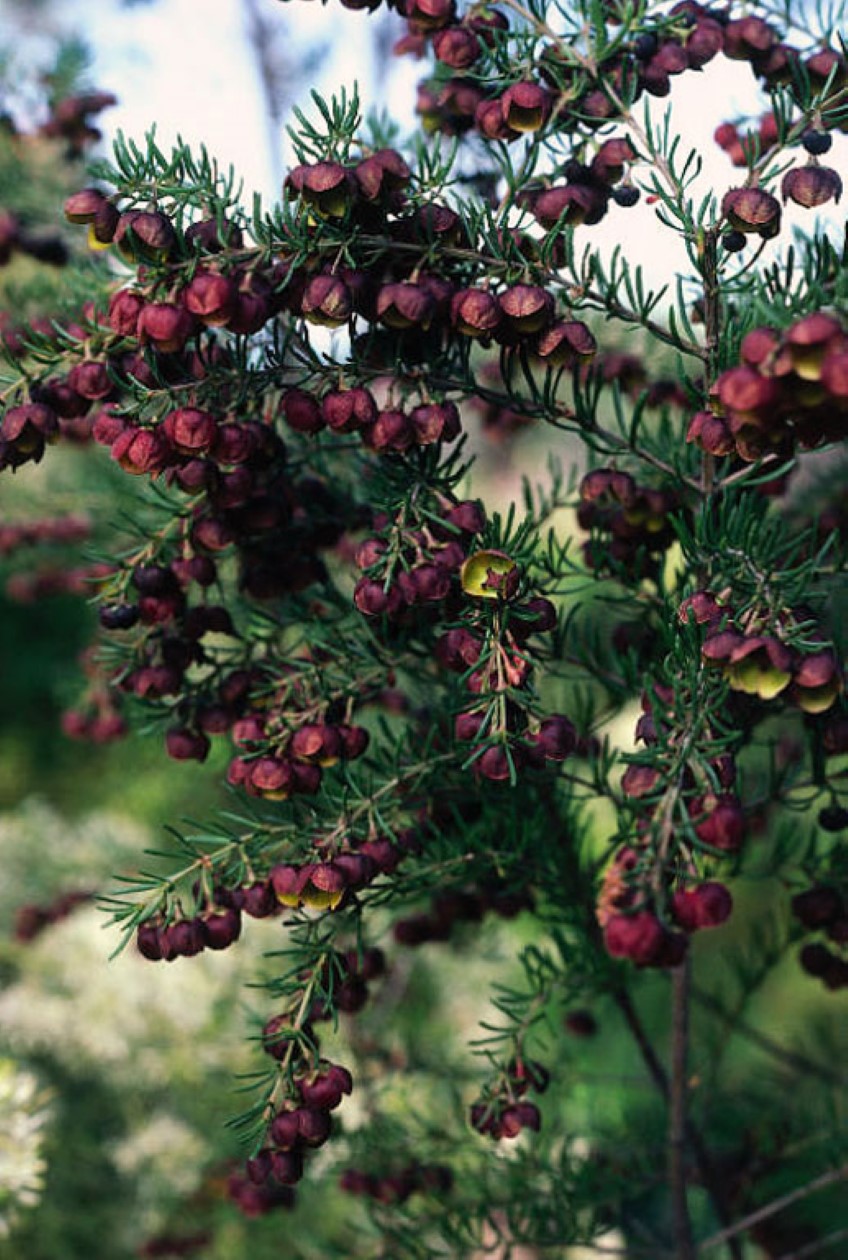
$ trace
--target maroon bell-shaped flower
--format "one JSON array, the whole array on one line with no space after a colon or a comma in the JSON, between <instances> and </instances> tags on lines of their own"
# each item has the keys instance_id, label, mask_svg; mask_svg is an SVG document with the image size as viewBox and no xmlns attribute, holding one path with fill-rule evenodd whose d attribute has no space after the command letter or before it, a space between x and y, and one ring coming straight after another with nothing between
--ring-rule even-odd
<instances>
[{"instance_id":1,"label":"maroon bell-shaped flower","mask_svg":"<svg viewBox=\"0 0 848 1260\"><path fill-rule=\"evenodd\" d=\"M715 57L724 47L724 28L720 23L704 15L699 15L694 26L688 34L684 47L690 69L696 70L700 69Z\"/></svg>"},{"instance_id":2,"label":"maroon bell-shaped flower","mask_svg":"<svg viewBox=\"0 0 848 1260\"><path fill-rule=\"evenodd\" d=\"M509 1139L517 1137L522 1130L527 1128L537 1132L541 1126L541 1118L539 1110L533 1103L522 1101L506 1106L501 1113L499 1125L499 1136Z\"/></svg>"},{"instance_id":3,"label":"maroon bell-shaped flower","mask_svg":"<svg viewBox=\"0 0 848 1260\"><path fill-rule=\"evenodd\" d=\"M300 727L292 736L288 750L290 755L297 760L328 766L337 763L342 753L341 740L335 727L324 723L309 723Z\"/></svg>"},{"instance_id":4,"label":"maroon bell-shaped flower","mask_svg":"<svg viewBox=\"0 0 848 1260\"><path fill-rule=\"evenodd\" d=\"M109 302L108 321L110 326L119 336L136 337L139 318L146 304L143 296L139 293L124 288L113 294Z\"/></svg>"},{"instance_id":5,"label":"maroon bell-shaped flower","mask_svg":"<svg viewBox=\"0 0 848 1260\"><path fill-rule=\"evenodd\" d=\"M301 313L312 323L328 327L340 327L350 320L353 310L351 294L347 286L340 277L330 274L319 274L311 279L306 286L301 302Z\"/></svg>"},{"instance_id":6,"label":"maroon bell-shaped flower","mask_svg":"<svg viewBox=\"0 0 848 1260\"><path fill-rule=\"evenodd\" d=\"M611 184L616 183L623 177L626 165L634 161L638 155L628 137L612 137L601 144L591 163L591 171L594 176L606 183Z\"/></svg>"},{"instance_id":7,"label":"maroon bell-shaped flower","mask_svg":"<svg viewBox=\"0 0 848 1260\"><path fill-rule=\"evenodd\" d=\"M441 441L447 442L455 440L461 432L461 424L459 412L454 402L447 402L423 404L413 409L409 417L414 434L415 444L419 446L429 445Z\"/></svg>"},{"instance_id":8,"label":"maroon bell-shaped flower","mask_svg":"<svg viewBox=\"0 0 848 1260\"><path fill-rule=\"evenodd\" d=\"M356 183L350 172L337 162L328 161L297 166L290 172L286 182L287 187L294 191L312 209L329 218L341 218L353 203L357 192Z\"/></svg>"},{"instance_id":9,"label":"maroon bell-shaped flower","mask_svg":"<svg viewBox=\"0 0 848 1260\"><path fill-rule=\"evenodd\" d=\"M519 335L528 335L540 332L548 327L552 319L554 310L554 300L552 294L537 285L517 284L510 287L500 294L498 299L505 322L511 331Z\"/></svg>"},{"instance_id":10,"label":"maroon bell-shaped flower","mask_svg":"<svg viewBox=\"0 0 848 1260\"><path fill-rule=\"evenodd\" d=\"M369 448L378 452L402 452L407 450L414 444L415 434L409 416L399 408L390 408L379 412L376 421L364 432L364 440Z\"/></svg>"},{"instance_id":11,"label":"maroon bell-shaped flower","mask_svg":"<svg viewBox=\"0 0 848 1260\"><path fill-rule=\"evenodd\" d=\"M803 656L795 668L793 674L790 695L802 710L808 713L819 713L831 708L842 688L842 681L836 656L831 649L827 648Z\"/></svg>"},{"instance_id":12,"label":"maroon bell-shaped flower","mask_svg":"<svg viewBox=\"0 0 848 1260\"><path fill-rule=\"evenodd\" d=\"M68 375L68 385L83 398L93 401L99 401L107 398L112 391L113 385L106 364L92 360L86 360L75 365Z\"/></svg>"},{"instance_id":13,"label":"maroon bell-shaped flower","mask_svg":"<svg viewBox=\"0 0 848 1260\"><path fill-rule=\"evenodd\" d=\"M550 93L538 83L522 81L513 85L505 91L502 97L502 103L504 120L508 127L519 132L533 132L542 127L550 113L552 102Z\"/></svg>"},{"instance_id":14,"label":"maroon bell-shaped flower","mask_svg":"<svg viewBox=\"0 0 848 1260\"><path fill-rule=\"evenodd\" d=\"M111 445L111 455L125 471L134 475L154 475L169 465L173 458L173 450L165 435L159 430L137 428L132 426L123 430Z\"/></svg>"},{"instance_id":15,"label":"maroon bell-shaped flower","mask_svg":"<svg viewBox=\"0 0 848 1260\"><path fill-rule=\"evenodd\" d=\"M481 44L476 34L466 26L448 26L437 32L433 37L432 44L436 59L451 68L457 70L465 70L472 66L481 55Z\"/></svg>"},{"instance_id":16,"label":"maroon bell-shaped flower","mask_svg":"<svg viewBox=\"0 0 848 1260\"><path fill-rule=\"evenodd\" d=\"M773 409L779 397L779 387L773 378L761 375L755 368L742 365L725 371L719 378L717 384L719 399L725 408L735 413L767 413Z\"/></svg>"},{"instance_id":17,"label":"maroon bell-shaped flower","mask_svg":"<svg viewBox=\"0 0 848 1260\"><path fill-rule=\"evenodd\" d=\"M192 407L183 407L167 414L162 423L162 430L172 445L179 453L189 455L200 455L209 451L215 440L218 424L216 417L211 413Z\"/></svg>"},{"instance_id":18,"label":"maroon bell-shaped flower","mask_svg":"<svg viewBox=\"0 0 848 1260\"><path fill-rule=\"evenodd\" d=\"M699 411L693 416L686 433L686 442L692 442L702 450L715 456L722 457L735 452L736 445L731 429L725 419L709 411Z\"/></svg>"},{"instance_id":19,"label":"maroon bell-shaped flower","mask_svg":"<svg viewBox=\"0 0 848 1260\"><path fill-rule=\"evenodd\" d=\"M806 165L791 169L785 174L781 183L781 192L784 202L791 200L796 204L806 208L813 208L824 204L831 200L838 203L842 194L842 180L836 171L830 168L818 165L814 160Z\"/></svg>"},{"instance_id":20,"label":"maroon bell-shaped flower","mask_svg":"<svg viewBox=\"0 0 848 1260\"><path fill-rule=\"evenodd\" d=\"M322 400L320 409L323 420L333 432L346 433L363 429L374 423L378 414L378 408L373 396L366 388L359 388L333 390L326 394Z\"/></svg>"},{"instance_id":21,"label":"maroon bell-shaped flower","mask_svg":"<svg viewBox=\"0 0 848 1260\"><path fill-rule=\"evenodd\" d=\"M702 841L714 848L729 852L737 852L741 847L745 837L746 825L743 811L739 798L729 792L717 795L709 794L695 798L689 804L689 813L695 821L695 832Z\"/></svg>"},{"instance_id":22,"label":"maroon bell-shaped flower","mask_svg":"<svg viewBox=\"0 0 848 1260\"><path fill-rule=\"evenodd\" d=\"M138 317L137 334L142 343L150 343L158 350L169 354L183 349L188 339L196 329L196 321L188 310L171 302L146 304Z\"/></svg>"},{"instance_id":23,"label":"maroon bell-shaped flower","mask_svg":"<svg viewBox=\"0 0 848 1260\"><path fill-rule=\"evenodd\" d=\"M131 262L160 262L169 258L176 248L177 240L176 231L167 216L158 211L129 211L120 216L114 238L121 253Z\"/></svg>"},{"instance_id":24,"label":"maroon bell-shaped flower","mask_svg":"<svg viewBox=\"0 0 848 1260\"><path fill-rule=\"evenodd\" d=\"M210 327L226 325L231 317L237 297L236 285L230 278L216 271L198 270L182 294L182 301L188 311Z\"/></svg>"},{"instance_id":25,"label":"maroon bell-shaped flower","mask_svg":"<svg viewBox=\"0 0 848 1260\"><path fill-rule=\"evenodd\" d=\"M792 912L804 926L811 930L816 930L828 926L843 914L843 901L838 890L832 885L817 885L793 896L791 903Z\"/></svg>"},{"instance_id":26,"label":"maroon bell-shaped flower","mask_svg":"<svg viewBox=\"0 0 848 1260\"><path fill-rule=\"evenodd\" d=\"M556 762L564 761L573 754L578 744L577 732L572 722L563 714L556 714L543 720L537 733L534 738L534 742L548 760Z\"/></svg>"},{"instance_id":27,"label":"maroon bell-shaped flower","mask_svg":"<svg viewBox=\"0 0 848 1260\"><path fill-rule=\"evenodd\" d=\"M448 26L455 20L456 12L455 0L400 0L399 10L409 23L413 31L428 33Z\"/></svg>"},{"instance_id":28,"label":"maroon bell-shaped flower","mask_svg":"<svg viewBox=\"0 0 848 1260\"><path fill-rule=\"evenodd\" d=\"M778 33L761 18L752 16L731 20L724 28L724 40L723 51L725 56L733 60L745 60L752 61L765 55L779 40Z\"/></svg>"},{"instance_id":29,"label":"maroon bell-shaped flower","mask_svg":"<svg viewBox=\"0 0 848 1260\"><path fill-rule=\"evenodd\" d=\"M298 1122L299 1135L303 1143L310 1148L315 1148L320 1146L329 1138L333 1123L332 1118L325 1109L310 1107L302 1107L295 1112Z\"/></svg>"},{"instance_id":30,"label":"maroon bell-shaped flower","mask_svg":"<svg viewBox=\"0 0 848 1260\"><path fill-rule=\"evenodd\" d=\"M671 911L676 922L687 932L718 926L728 919L732 910L732 897L725 885L717 881L708 881L692 889L679 889L673 895L671 901Z\"/></svg>"},{"instance_id":31,"label":"maroon bell-shaped flower","mask_svg":"<svg viewBox=\"0 0 848 1260\"><path fill-rule=\"evenodd\" d=\"M559 320L539 336L534 349L535 353L546 365L571 367L577 364L586 362L594 356L597 350L597 343L592 333L582 321L572 320Z\"/></svg>"},{"instance_id":32,"label":"maroon bell-shaped flower","mask_svg":"<svg viewBox=\"0 0 848 1260\"><path fill-rule=\"evenodd\" d=\"M560 221L568 226L593 225L599 222L607 212L609 192L599 185L581 182L553 185L532 200L532 214L545 229L553 229Z\"/></svg>"},{"instance_id":33,"label":"maroon bell-shaped flower","mask_svg":"<svg viewBox=\"0 0 848 1260\"><path fill-rule=\"evenodd\" d=\"M377 297L377 315L381 322L391 328L401 330L415 327L425 329L429 328L435 314L436 303L433 297L424 286L411 281L403 281L382 286Z\"/></svg>"},{"instance_id":34,"label":"maroon bell-shaped flower","mask_svg":"<svg viewBox=\"0 0 848 1260\"><path fill-rule=\"evenodd\" d=\"M721 205L722 213L732 228L745 234L756 233L764 239L770 239L779 233L781 220L781 211L780 204L774 196L759 187L744 187L729 190L723 197Z\"/></svg>"},{"instance_id":35,"label":"maroon bell-shaped flower","mask_svg":"<svg viewBox=\"0 0 848 1260\"><path fill-rule=\"evenodd\" d=\"M497 299L489 290L471 287L457 291L451 301L450 316L453 327L464 336L487 339L496 332L502 318L501 308Z\"/></svg>"},{"instance_id":36,"label":"maroon bell-shaped flower","mask_svg":"<svg viewBox=\"0 0 848 1260\"><path fill-rule=\"evenodd\" d=\"M779 335L774 328L761 326L750 331L743 339L740 349L740 356L744 363L756 368L766 364L773 359L779 348L780 342Z\"/></svg>"},{"instance_id":37,"label":"maroon bell-shaped flower","mask_svg":"<svg viewBox=\"0 0 848 1260\"><path fill-rule=\"evenodd\" d=\"M26 403L6 410L0 423L0 462L14 467L29 461L38 462L43 455L46 443L54 442L59 432L59 422L54 409L42 403Z\"/></svg>"},{"instance_id":38,"label":"maroon bell-shaped flower","mask_svg":"<svg viewBox=\"0 0 848 1260\"><path fill-rule=\"evenodd\" d=\"M353 172L361 195L368 201L376 201L387 194L396 194L407 186L411 178L410 168L399 153L393 149L387 148L378 150L358 163Z\"/></svg>"},{"instance_id":39,"label":"maroon bell-shaped flower","mask_svg":"<svg viewBox=\"0 0 848 1260\"><path fill-rule=\"evenodd\" d=\"M64 203L64 214L68 221L75 224L89 224L93 222L97 213L107 201L106 196L97 188L86 188L69 196Z\"/></svg>"},{"instance_id":40,"label":"maroon bell-shaped flower","mask_svg":"<svg viewBox=\"0 0 848 1260\"><path fill-rule=\"evenodd\" d=\"M521 133L507 125L504 116L502 98L496 98L488 100L484 99L479 102L475 109L474 122L477 129L484 138L497 141L510 142L519 138Z\"/></svg>"},{"instance_id":41,"label":"maroon bell-shaped flower","mask_svg":"<svg viewBox=\"0 0 848 1260\"><path fill-rule=\"evenodd\" d=\"M239 938L241 931L241 913L236 907L226 907L205 914L200 920L202 928L205 946L213 950L222 950L232 944Z\"/></svg>"},{"instance_id":42,"label":"maroon bell-shaped flower","mask_svg":"<svg viewBox=\"0 0 848 1260\"><path fill-rule=\"evenodd\" d=\"M364 577L355 586L353 596L354 604L363 615L371 617L384 615L390 617L396 615L404 603L402 597L397 587L391 587L386 591L382 582Z\"/></svg>"},{"instance_id":43,"label":"maroon bell-shaped flower","mask_svg":"<svg viewBox=\"0 0 848 1260\"><path fill-rule=\"evenodd\" d=\"M302 1101L306 1106L326 1110L333 1110L339 1106L344 1095L352 1092L353 1082L350 1072L339 1064L323 1063L318 1074L304 1078L299 1083L299 1090Z\"/></svg>"},{"instance_id":44,"label":"maroon bell-shaped flower","mask_svg":"<svg viewBox=\"0 0 848 1260\"><path fill-rule=\"evenodd\" d=\"M320 404L314 396L300 389L294 388L286 391L281 400L280 410L287 425L297 432L313 434L324 428L325 420Z\"/></svg>"},{"instance_id":45,"label":"maroon bell-shaped flower","mask_svg":"<svg viewBox=\"0 0 848 1260\"><path fill-rule=\"evenodd\" d=\"M176 760L195 760L201 762L205 760L210 748L210 742L207 736L199 731L194 731L187 727L179 726L168 730L165 737L166 749L169 756Z\"/></svg>"},{"instance_id":46,"label":"maroon bell-shaped flower","mask_svg":"<svg viewBox=\"0 0 848 1260\"><path fill-rule=\"evenodd\" d=\"M626 958L641 966L650 965L656 961L662 949L665 931L657 917L652 911L644 910L630 915L618 914L611 915L604 928L604 943L608 953L613 957Z\"/></svg>"}]
</instances>

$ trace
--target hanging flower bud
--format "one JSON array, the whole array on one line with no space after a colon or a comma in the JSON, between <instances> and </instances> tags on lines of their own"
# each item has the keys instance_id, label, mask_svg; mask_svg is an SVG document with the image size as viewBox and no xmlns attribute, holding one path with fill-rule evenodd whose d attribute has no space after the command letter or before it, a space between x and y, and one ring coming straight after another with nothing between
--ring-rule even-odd
<instances>
[{"instance_id":1,"label":"hanging flower bud","mask_svg":"<svg viewBox=\"0 0 848 1260\"><path fill-rule=\"evenodd\" d=\"M830 168L821 166L813 161L804 166L791 169L784 176L780 187L784 204L788 199L805 208L812 208L822 205L831 200L838 203L842 194L842 181L837 172Z\"/></svg>"},{"instance_id":2,"label":"hanging flower bud","mask_svg":"<svg viewBox=\"0 0 848 1260\"><path fill-rule=\"evenodd\" d=\"M747 187L729 190L723 197L721 207L722 213L732 228L743 233L756 233L765 239L770 239L779 233L781 218L780 204L771 194L758 187Z\"/></svg>"},{"instance_id":3,"label":"hanging flower bud","mask_svg":"<svg viewBox=\"0 0 848 1260\"><path fill-rule=\"evenodd\" d=\"M502 98L504 120L508 127L519 132L532 132L542 127L551 110L551 97L548 91L539 84L531 82L520 82L507 89Z\"/></svg>"}]
</instances>

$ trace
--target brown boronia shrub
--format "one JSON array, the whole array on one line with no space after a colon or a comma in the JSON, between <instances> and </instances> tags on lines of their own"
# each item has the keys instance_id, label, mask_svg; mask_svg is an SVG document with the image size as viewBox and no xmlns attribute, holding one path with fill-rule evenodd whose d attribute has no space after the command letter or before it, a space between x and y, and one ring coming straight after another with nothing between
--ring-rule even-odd
<instances>
[{"instance_id":1,"label":"brown boronia shrub","mask_svg":"<svg viewBox=\"0 0 848 1260\"><path fill-rule=\"evenodd\" d=\"M769 1171L798 1199L845 1176L845 1135L823 1102L821 1157L796 1157L809 1113L795 1102L845 1085L832 1060L802 1045L804 1028L749 1023L745 999L787 952L796 959L786 984L848 985L844 645L839 593L848 525L843 503L848 407L848 316L841 256L816 218L789 251L783 208L837 205L843 188L831 144L845 145L848 63L827 29L759 6L573 4L563 12L438 0L399 0L399 53L429 57L417 101L426 147L404 153L346 97L321 105L321 125L302 119L279 207L250 217L204 157L120 146L115 166L66 201L65 216L122 263L73 324L10 340L0 435L0 467L22 475L84 420L93 451L135 480L139 535L91 572L103 644L88 662L89 691L65 722L70 736L106 739L152 720L171 759L202 762L221 744L234 808L201 836L181 835L180 865L140 880L110 908L143 956L155 963L233 947L258 918L277 918L282 942L257 1041L256 1102L241 1119L249 1149L227 1192L251 1216L284 1206L306 1233L294 1188L304 1177L339 1181L393 1255L475 1255L502 1221L506 1245L589 1246L613 1228L623 1250L689 1259L706 1246L736 1257L825 1247L831 1210L785 1219ZM410 948L442 960L498 937L514 954L472 1061L447 1048L439 1064L400 1048L391 1021L410 984ZM758 118L722 122L714 138L730 159L724 185L692 198L687 138L659 121L678 78L725 59L746 64L763 97ZM587 1053L626 1035L654 1101L596 1124L569 1119ZM581 456L505 512L472 482L466 441L478 426L529 473L540 442ZM592 229L607 219L626 240L628 212L641 200L654 207L657 243L683 241L691 269L661 302L622 249L604 258ZM777 1075L740 1085L721 1049L749 1038ZM6 550L39 535L5 525Z\"/></svg>"}]
</instances>

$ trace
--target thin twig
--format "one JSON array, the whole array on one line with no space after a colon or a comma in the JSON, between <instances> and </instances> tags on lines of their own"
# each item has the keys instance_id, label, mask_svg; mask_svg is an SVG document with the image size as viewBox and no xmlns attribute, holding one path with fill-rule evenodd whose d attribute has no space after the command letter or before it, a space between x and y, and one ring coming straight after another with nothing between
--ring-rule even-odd
<instances>
[{"instance_id":1,"label":"thin twig","mask_svg":"<svg viewBox=\"0 0 848 1260\"><path fill-rule=\"evenodd\" d=\"M705 1252L745 1232L753 1226L781 1212L786 1208L828 1186L848 1178L848 1163L839 1168L830 1170L807 1184L782 1196L759 1208L731 1226L725 1228L703 1242L698 1249L698 1254Z\"/></svg>"},{"instance_id":2,"label":"thin twig","mask_svg":"<svg viewBox=\"0 0 848 1260\"><path fill-rule=\"evenodd\" d=\"M790 1253L785 1253L776 1260L809 1260L809 1258L820 1254L837 1242L848 1240L848 1228L844 1228L829 1234L825 1237L805 1245L799 1250L795 1250Z\"/></svg>"},{"instance_id":3,"label":"thin twig","mask_svg":"<svg viewBox=\"0 0 848 1260\"><path fill-rule=\"evenodd\" d=\"M689 1040L689 989L691 972L688 951L682 962L674 969L672 977L672 1033L668 1136L668 1177L671 1200L675 1247L677 1260L694 1260L695 1250L688 1204L686 1168L687 1072Z\"/></svg>"},{"instance_id":4,"label":"thin twig","mask_svg":"<svg viewBox=\"0 0 848 1260\"><path fill-rule=\"evenodd\" d=\"M714 996L697 986L691 988L691 996L700 1005L714 1013L724 1025L762 1050L773 1058L799 1071L815 1077L823 1082L838 1088L844 1088L848 1083L848 1076L834 1071L824 1064L814 1061L802 1053L782 1046L746 1022L736 1014L730 1014Z\"/></svg>"}]
</instances>

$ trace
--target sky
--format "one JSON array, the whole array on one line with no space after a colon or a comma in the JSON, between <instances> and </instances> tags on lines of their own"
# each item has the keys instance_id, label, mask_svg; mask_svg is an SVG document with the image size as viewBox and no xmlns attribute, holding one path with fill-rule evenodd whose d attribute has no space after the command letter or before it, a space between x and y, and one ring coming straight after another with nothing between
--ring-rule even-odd
<instances>
[{"instance_id":1,"label":"sky","mask_svg":"<svg viewBox=\"0 0 848 1260\"><path fill-rule=\"evenodd\" d=\"M203 143L225 165L232 163L244 181L248 204L254 190L270 201L278 196L282 174L293 159L283 128L270 135L256 58L245 36L251 7L279 33L278 49L292 67L291 98L314 116L308 94L311 85L327 96L358 83L365 110L385 108L407 133L414 124L415 86L426 66L409 58L395 59L374 48L373 23L386 20L382 9L375 15L347 10L336 0L323 5L315 0L152 0L128 4L119 0L65 0L51 8L64 31L84 37L93 51L92 81L117 95L120 103L100 116L107 139L119 129L139 141L155 121L160 147L180 135L191 143ZM701 73L687 73L676 79L670 99L645 98L635 108L638 116L646 103L658 121L672 100L677 127L704 160L700 189L720 195L742 179L711 138L719 122L762 109L749 66L719 57ZM654 209L644 201L632 210L613 208L601 226L577 230L577 247L589 242L606 252L621 243L630 261L640 261L651 284L666 279L671 268L685 269L685 256L668 232L658 232ZM827 162L845 169L848 139L840 136ZM789 206L785 221L809 227L809 212ZM8 10L20 15L22 5L0 0L0 19ZM828 216L839 233L844 218L836 209ZM783 232L769 252L778 250L789 236Z\"/></svg>"}]
</instances>

